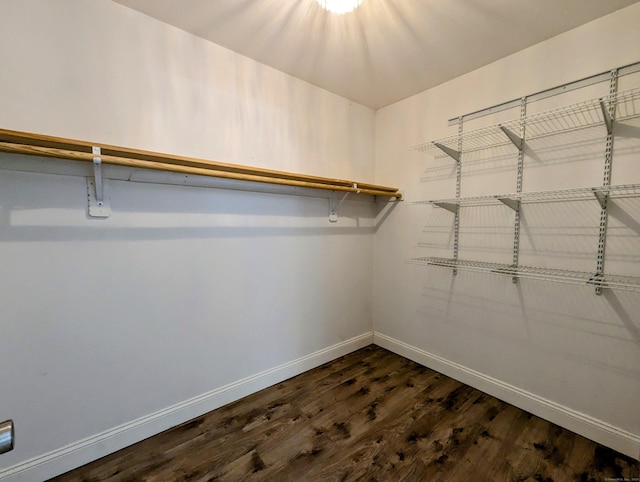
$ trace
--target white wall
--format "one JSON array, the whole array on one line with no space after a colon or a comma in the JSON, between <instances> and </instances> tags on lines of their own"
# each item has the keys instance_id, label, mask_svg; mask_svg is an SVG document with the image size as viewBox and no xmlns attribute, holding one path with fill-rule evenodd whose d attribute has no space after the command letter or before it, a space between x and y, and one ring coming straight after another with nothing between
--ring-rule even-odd
<instances>
[{"instance_id":1,"label":"white wall","mask_svg":"<svg viewBox=\"0 0 640 482\"><path fill-rule=\"evenodd\" d=\"M583 412L617 433L640 434L637 401L640 397L638 324L640 305L636 294L617 293L596 297L590 289L522 281L516 286L502 278L417 268L403 263L413 255L447 255L451 225L446 213L403 203L385 219L372 204L347 202L338 225L328 225L326 199L116 181L111 181L113 214L106 220L88 219L85 204L87 167L60 161L42 161L1 154L0 167L0 304L3 308L0 343L0 419L14 418L17 429L17 449L0 457L0 476L14 481L46 478L162 428L367 342L373 310L376 328L395 349L413 345L407 355L426 353L448 366L473 367L481 377L521 389L576 412ZM367 181L377 181L403 187L409 200L452 195L451 168L441 164L437 179L430 178L429 161L406 146L448 134L448 118L610 68L639 60L630 46L638 45L640 8L635 6L532 48L376 113L106 0L4 0L0 6L0 127L280 169ZM493 241L508 250L508 228L495 238L479 236L473 227L501 227L510 220L502 211L489 211L467 219L461 254L504 257ZM620 261L634 269L634 227L622 207L611 221L619 231ZM497 177L466 171L463 196L511 182L507 169ZM529 235L553 231L544 212L531 212L542 224L523 236L524 255L546 259L530 242ZM628 163L614 174L623 181L637 171ZM120 179L141 174L113 168L106 172ZM544 171L534 169L525 182L550 179ZM575 173L575 166L551 163L556 172ZM599 177L593 161L582 183ZM420 240L431 247L414 248ZM569 262L587 262L575 255Z\"/></svg>"},{"instance_id":2,"label":"white wall","mask_svg":"<svg viewBox=\"0 0 640 482\"><path fill-rule=\"evenodd\" d=\"M16 424L16 450L0 456L0 474L19 481L43 479L246 393L369 343L372 319L371 281L375 204L347 201L337 224L329 224L327 199L111 180L112 216L107 219L87 218L85 165L2 154L0 160L0 303L3 313L0 323L0 419L13 418ZM375 112L106 0L2 0L0 12L0 127L318 175L373 181ZM111 168L120 178L137 173ZM276 367L280 368L255 379L250 377ZM66 175L32 172L28 170L57 171Z\"/></svg>"},{"instance_id":3,"label":"white wall","mask_svg":"<svg viewBox=\"0 0 640 482\"><path fill-rule=\"evenodd\" d=\"M640 296L636 293L605 291L604 296L596 296L591 288L527 280L512 285L510 278L481 273L459 272L455 278L449 269L409 265L404 261L417 256L452 257L453 215L442 209L409 204L417 200L455 197L455 163L408 150L408 146L457 133L457 127L446 127L448 119L614 68L640 61L637 47L640 43L640 3L620 11L376 112L376 174L379 180L405 188L406 200L376 233L374 253L374 327L380 343L567 426L636 457L640 454ZM551 205L547 203L523 206L520 263L595 271L599 213L596 201ZM538 144L538 152L525 158L524 191L600 185L604 163L604 135L599 131L596 147L575 139L565 140L560 150L549 149L549 145ZM460 258L510 263L513 238L513 214L506 206L466 208L461 212ZM615 273L640 275L639 200L614 201L610 214L606 269ZM513 150L463 158L462 196L515 192L517 154ZM635 122L636 140L617 138L612 183L640 183L637 159L640 148ZM608 82L528 106L531 112L608 94ZM468 123L466 130L518 117L518 109ZM640 86L638 74L620 80L620 90Z\"/></svg>"}]
</instances>

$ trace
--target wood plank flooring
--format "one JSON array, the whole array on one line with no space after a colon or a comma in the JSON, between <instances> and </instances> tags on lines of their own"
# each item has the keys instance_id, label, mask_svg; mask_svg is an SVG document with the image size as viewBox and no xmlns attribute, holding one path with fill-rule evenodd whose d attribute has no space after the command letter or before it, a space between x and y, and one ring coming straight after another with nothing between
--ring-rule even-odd
<instances>
[{"instance_id":1,"label":"wood plank flooring","mask_svg":"<svg viewBox=\"0 0 640 482\"><path fill-rule=\"evenodd\" d=\"M470 387L376 346L372 345L238 401L54 479L58 482L87 481L356 481L575 481L640 480L640 467L638 462L534 416Z\"/></svg>"}]
</instances>

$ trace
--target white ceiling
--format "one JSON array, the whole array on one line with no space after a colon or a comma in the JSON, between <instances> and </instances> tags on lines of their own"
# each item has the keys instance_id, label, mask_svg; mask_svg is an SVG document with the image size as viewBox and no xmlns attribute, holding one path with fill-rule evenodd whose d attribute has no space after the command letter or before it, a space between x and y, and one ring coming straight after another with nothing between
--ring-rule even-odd
<instances>
[{"instance_id":1,"label":"white ceiling","mask_svg":"<svg viewBox=\"0 0 640 482\"><path fill-rule=\"evenodd\" d=\"M640 0L364 0L360 8L349 14L337 15L326 12L313 0L114 0L120 3L325 89L375 109L405 98L631 4Z\"/></svg>"}]
</instances>

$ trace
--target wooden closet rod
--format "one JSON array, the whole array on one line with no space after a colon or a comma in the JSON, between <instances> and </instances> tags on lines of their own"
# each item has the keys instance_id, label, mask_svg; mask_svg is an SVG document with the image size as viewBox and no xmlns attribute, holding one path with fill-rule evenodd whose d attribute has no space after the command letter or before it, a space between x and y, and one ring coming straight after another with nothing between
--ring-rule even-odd
<instances>
[{"instance_id":1,"label":"wooden closet rod","mask_svg":"<svg viewBox=\"0 0 640 482\"><path fill-rule=\"evenodd\" d=\"M400 199L403 197L397 188L314 176L231 164L114 146L16 131L0 129L0 151L82 161L92 162L95 156L91 151L92 147L101 147L100 159L104 163L132 167L237 180L307 188L356 193Z\"/></svg>"}]
</instances>

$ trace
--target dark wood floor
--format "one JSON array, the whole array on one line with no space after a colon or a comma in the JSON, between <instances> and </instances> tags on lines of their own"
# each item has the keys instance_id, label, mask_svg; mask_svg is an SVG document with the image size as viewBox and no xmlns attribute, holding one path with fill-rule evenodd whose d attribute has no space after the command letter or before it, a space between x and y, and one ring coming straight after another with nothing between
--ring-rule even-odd
<instances>
[{"instance_id":1,"label":"dark wood floor","mask_svg":"<svg viewBox=\"0 0 640 482\"><path fill-rule=\"evenodd\" d=\"M346 480L411 481L575 481L638 480L640 468L638 462L404 358L373 345L264 390L59 477L54 481L235 481L244 480L291 481Z\"/></svg>"}]
</instances>

